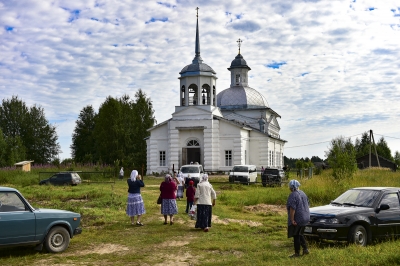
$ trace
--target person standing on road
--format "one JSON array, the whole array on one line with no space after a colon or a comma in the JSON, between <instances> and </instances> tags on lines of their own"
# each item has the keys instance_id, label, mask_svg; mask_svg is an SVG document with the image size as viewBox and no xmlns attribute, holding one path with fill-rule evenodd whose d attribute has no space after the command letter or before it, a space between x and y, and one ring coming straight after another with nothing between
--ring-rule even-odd
<instances>
[{"instance_id":1,"label":"person standing on road","mask_svg":"<svg viewBox=\"0 0 400 266\"><path fill-rule=\"evenodd\" d=\"M128 186L128 194L127 207L126 212L128 216L130 216L132 226L133 225L135 225L134 220L135 216L137 216L137 220L136 225L140 226L144 226L141 222L141 216L146 213L145 212L144 202L140 193L140 188L145 186L137 170L133 170L131 173L130 179L127 180Z\"/></svg>"},{"instance_id":2,"label":"person standing on road","mask_svg":"<svg viewBox=\"0 0 400 266\"><path fill-rule=\"evenodd\" d=\"M288 257L294 258L300 256L300 245L303 249L303 255L309 254L307 243L303 235L304 228L310 220L309 201L307 196L303 191L299 190L300 183L296 180L291 180L289 183L289 188L291 192L289 196L286 204L288 213L288 238L294 237L294 247L295 253Z\"/></svg>"},{"instance_id":3,"label":"person standing on road","mask_svg":"<svg viewBox=\"0 0 400 266\"><path fill-rule=\"evenodd\" d=\"M208 181L208 174L203 174L200 182L197 187L195 194L195 204L197 204L197 218L195 228L200 228L204 230L204 232L208 232L211 226L212 214L212 207L215 206L216 194L212 186Z\"/></svg>"}]
</instances>

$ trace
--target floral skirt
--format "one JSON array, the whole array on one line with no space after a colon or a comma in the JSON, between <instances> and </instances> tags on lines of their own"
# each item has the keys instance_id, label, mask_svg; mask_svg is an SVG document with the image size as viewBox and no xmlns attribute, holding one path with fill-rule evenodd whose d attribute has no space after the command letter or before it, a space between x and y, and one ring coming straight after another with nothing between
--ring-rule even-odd
<instances>
[{"instance_id":1,"label":"floral skirt","mask_svg":"<svg viewBox=\"0 0 400 266\"><path fill-rule=\"evenodd\" d=\"M195 226L195 228L199 228L203 229L209 227L211 227L212 211L212 206L210 205L205 205L197 204L197 218Z\"/></svg>"},{"instance_id":2,"label":"floral skirt","mask_svg":"<svg viewBox=\"0 0 400 266\"><path fill-rule=\"evenodd\" d=\"M173 215L178 214L178 208L176 203L176 199L164 199L162 200L161 209L161 214L166 215Z\"/></svg>"},{"instance_id":3,"label":"floral skirt","mask_svg":"<svg viewBox=\"0 0 400 266\"><path fill-rule=\"evenodd\" d=\"M145 213L145 209L144 204L142 197L140 193L129 193L128 196L127 204L126 213L128 216L133 217L131 216L141 215Z\"/></svg>"}]
</instances>

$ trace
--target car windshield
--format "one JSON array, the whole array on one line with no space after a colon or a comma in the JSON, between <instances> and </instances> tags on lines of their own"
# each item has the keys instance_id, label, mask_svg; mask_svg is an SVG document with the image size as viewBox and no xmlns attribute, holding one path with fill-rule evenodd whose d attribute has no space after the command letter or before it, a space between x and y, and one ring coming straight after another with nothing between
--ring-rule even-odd
<instances>
[{"instance_id":1,"label":"car windshield","mask_svg":"<svg viewBox=\"0 0 400 266\"><path fill-rule=\"evenodd\" d=\"M235 166L232 170L232 172L246 172L247 174L248 170L248 167L244 166Z\"/></svg>"},{"instance_id":2,"label":"car windshield","mask_svg":"<svg viewBox=\"0 0 400 266\"><path fill-rule=\"evenodd\" d=\"M360 190L356 189L352 189L347 191L341 195L332 202L334 204L338 204L354 206L371 207L379 194L379 191L373 190L366 190L364 189Z\"/></svg>"},{"instance_id":3,"label":"car windshield","mask_svg":"<svg viewBox=\"0 0 400 266\"><path fill-rule=\"evenodd\" d=\"M199 167L193 166L186 166L181 168L181 172L185 174L188 173L199 173L200 171L199 172Z\"/></svg>"}]
</instances>

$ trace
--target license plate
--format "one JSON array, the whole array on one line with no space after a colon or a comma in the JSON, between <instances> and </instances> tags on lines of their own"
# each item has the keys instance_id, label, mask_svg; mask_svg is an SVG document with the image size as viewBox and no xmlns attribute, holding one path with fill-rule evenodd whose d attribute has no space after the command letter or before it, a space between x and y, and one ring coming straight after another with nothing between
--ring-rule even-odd
<instances>
[{"instance_id":1,"label":"license plate","mask_svg":"<svg viewBox=\"0 0 400 266\"><path fill-rule=\"evenodd\" d=\"M310 227L306 226L304 230L305 233L312 233L312 227Z\"/></svg>"}]
</instances>

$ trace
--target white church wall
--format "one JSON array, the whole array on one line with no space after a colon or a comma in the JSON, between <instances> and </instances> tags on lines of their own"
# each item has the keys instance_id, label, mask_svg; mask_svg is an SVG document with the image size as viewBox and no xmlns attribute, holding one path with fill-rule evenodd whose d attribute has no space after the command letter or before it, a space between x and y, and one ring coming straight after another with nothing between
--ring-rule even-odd
<instances>
[{"instance_id":1,"label":"white church wall","mask_svg":"<svg viewBox=\"0 0 400 266\"><path fill-rule=\"evenodd\" d=\"M147 169L147 173L151 174L152 172L156 172L160 173L160 172L168 170L168 155L167 157L168 151L168 123L167 123L159 127L154 128L151 132L151 137L147 141L147 145L148 149L147 152L148 162ZM165 166L160 166L160 151L165 151L166 157Z\"/></svg>"}]
</instances>

